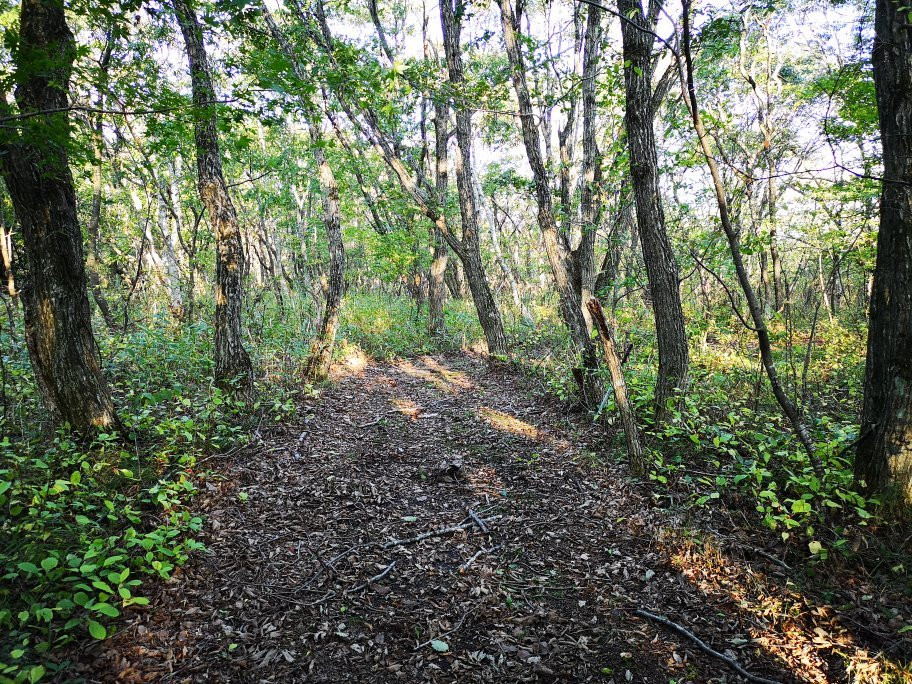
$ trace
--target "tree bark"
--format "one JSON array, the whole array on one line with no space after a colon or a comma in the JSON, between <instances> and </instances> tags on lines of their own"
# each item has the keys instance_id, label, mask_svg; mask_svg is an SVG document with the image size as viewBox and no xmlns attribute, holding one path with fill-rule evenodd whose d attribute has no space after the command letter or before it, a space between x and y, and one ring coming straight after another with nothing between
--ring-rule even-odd
<instances>
[{"instance_id":1,"label":"tree bark","mask_svg":"<svg viewBox=\"0 0 912 684\"><path fill-rule=\"evenodd\" d=\"M583 108L582 159L582 182L580 194L581 240L574 253L580 276L581 295L582 301L587 302L594 296L596 291L595 246L601 207L598 190L601 183L601 155L596 140L597 126L596 83L601 47L601 11L589 5L584 40L582 98Z\"/></svg>"},{"instance_id":2,"label":"tree bark","mask_svg":"<svg viewBox=\"0 0 912 684\"><path fill-rule=\"evenodd\" d=\"M202 30L190 0L173 0L173 6L184 39L190 70L194 108L194 133L197 157L198 187L200 198L206 208L216 239L215 348L215 377L217 382L225 387L236 381L242 393L251 396L253 388L252 364L242 341L242 310L244 254L237 214L224 178L217 134L217 114L215 108L215 92L204 44Z\"/></svg>"},{"instance_id":3,"label":"tree bark","mask_svg":"<svg viewBox=\"0 0 912 684\"><path fill-rule=\"evenodd\" d=\"M636 212L642 251L647 273L655 322L658 351L658 372L655 390L655 423L660 426L667 416L668 402L676 392L685 390L688 383L689 356L683 311L680 297L677 265L666 230L660 190L652 104L652 78L654 69L652 58L653 35L634 26L629 21L621 21L626 99L625 119L629 150L631 179L636 205ZM619 0L618 10L641 26L652 29L655 25L661 3L653 0L645 14L639 0Z\"/></svg>"},{"instance_id":4,"label":"tree bark","mask_svg":"<svg viewBox=\"0 0 912 684\"><path fill-rule=\"evenodd\" d=\"M872 56L883 151L883 174L877 253L871 297L861 436L856 456L855 479L873 490L892 485L907 503L912 503L912 30L907 9L895 0L877 0L875 14L875 37Z\"/></svg>"},{"instance_id":5,"label":"tree bark","mask_svg":"<svg viewBox=\"0 0 912 684\"><path fill-rule=\"evenodd\" d=\"M93 190L90 219L87 227L88 239L88 248L86 258L86 267L90 289L107 328L113 334L117 327L108 302L104 293L99 272L98 247L100 231L102 200L102 163L104 151L103 122L101 111L104 107L104 94L107 88L108 70L113 49L113 37L109 34L99 62L101 81L97 86L95 106L100 111L94 116L92 136L94 160L92 172L92 186Z\"/></svg>"},{"instance_id":6,"label":"tree bark","mask_svg":"<svg viewBox=\"0 0 912 684\"><path fill-rule=\"evenodd\" d=\"M645 475L646 466L638 428L633 410L630 405L627 390L620 359L617 354L616 347L613 336L605 318L601 305L597 299L592 298L588 301L587 306L602 343L605 360L610 372L615 402L622 421L630 466L632 474L638 477Z\"/></svg>"},{"instance_id":7,"label":"tree bark","mask_svg":"<svg viewBox=\"0 0 912 684\"><path fill-rule=\"evenodd\" d=\"M121 428L101 366L92 328L81 233L78 221L74 184L68 164L67 147L69 143L68 88L77 46L66 22L63 4L52 0L23 0L20 7L20 28L15 77L17 82L15 97L21 115L31 115L23 129L6 137L2 144L3 173L22 232L26 272L20 276L27 346L41 396L56 422L66 422L78 432L87 436L102 429Z\"/></svg>"},{"instance_id":8,"label":"tree bark","mask_svg":"<svg viewBox=\"0 0 912 684\"><path fill-rule=\"evenodd\" d=\"M551 192L540 146L540 138L526 76L524 62L517 36L518 26L516 17L510 0L498 0L507 52L513 83L519 106L521 128L528 161L532 170L538 213L538 221L559 298L559 307L561 316L568 328L571 338L582 358L583 366L591 372L597 365L594 345L583 312L579 286L579 275L576 270L566 236L561 235L554 215ZM597 402L601 396L586 398Z\"/></svg>"},{"instance_id":9,"label":"tree bark","mask_svg":"<svg viewBox=\"0 0 912 684\"><path fill-rule=\"evenodd\" d=\"M457 141L455 167L462 225L461 247L463 254L458 254L463 262L467 279L488 346L489 353L497 355L507 355L508 351L501 315L486 278L480 251L480 241L478 229L478 212L473 182L471 111L465 102L458 101L464 97L465 81L462 64L460 39L461 23L456 17L457 13L461 16L465 8L459 0L453 5L453 0L439 0L441 23L447 64L448 78L457 100L454 107L455 129Z\"/></svg>"},{"instance_id":10,"label":"tree bark","mask_svg":"<svg viewBox=\"0 0 912 684\"><path fill-rule=\"evenodd\" d=\"M442 233L434 226L431 231L433 242L432 262L429 272L428 318L429 332L433 337L445 334L444 307L446 292L445 276L449 258L448 250ZM434 161L436 201L439 207L445 207L448 182L448 156L447 152L448 132L448 108L445 102L436 102L434 108L435 152Z\"/></svg>"},{"instance_id":11,"label":"tree bark","mask_svg":"<svg viewBox=\"0 0 912 684\"><path fill-rule=\"evenodd\" d=\"M311 346L310 354L305 371L305 378L319 382L328 376L332 360L332 353L339 324L342 300L344 292L344 272L345 258L341 224L339 189L331 167L326 158L323 139L316 123L310 122L311 138L314 145L314 154L318 169L318 178L323 196L322 201L325 227L329 245L329 275L326 301L319 331Z\"/></svg>"}]
</instances>

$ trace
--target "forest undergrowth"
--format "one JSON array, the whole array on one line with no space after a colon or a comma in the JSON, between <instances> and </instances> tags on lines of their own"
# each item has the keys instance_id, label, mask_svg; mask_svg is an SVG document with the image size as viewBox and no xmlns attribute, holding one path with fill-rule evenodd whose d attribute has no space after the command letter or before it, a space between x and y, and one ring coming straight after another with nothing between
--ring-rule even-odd
<instances>
[{"instance_id":1,"label":"forest undergrowth","mask_svg":"<svg viewBox=\"0 0 912 684\"><path fill-rule=\"evenodd\" d=\"M640 513L633 514L630 501L611 501L628 535L639 537L638 515L650 519L648 552L660 556L668 571L698 583L709 596L727 591L728 601L771 618L774 630L822 642L800 647L835 653L832 662L803 670L791 656L773 667L792 671L797 680L868 681L903 681L910 660L909 553L904 523L885 502L866 498L853 488L851 466L844 453L854 442L863 339L837 324L821 326L806 373L800 340L790 345L795 388L800 403L813 408L815 442L826 471L816 476L767 394L749 336L721 333L727 327L707 319L694 334L692 385L660 432L648 434L649 476L634 482L622 465L623 443L612 400L606 398L594 416L576 404L569 345L543 309L536 329L518 320L509 327L515 356L480 362L481 330L464 301L453 300L446 309L448 336L431 340L411 300L390 295L349 295L335 360L340 368L386 372L425 354L471 354L454 357L458 372L504 379L504 388L490 389L501 403L523 402L528 413L545 406L550 426L572 445L574 477L585 487L602 487L608 472L625 491L637 491ZM19 330L4 329L3 386L3 468L0 472L0 512L4 537L0 566L6 568L0 598L2 676L12 681L37 681L46 676L66 677L75 654L159 612L161 597L184 583L179 568L191 559L197 574L213 553L212 500L228 495L245 504L248 494L228 483L225 468L249 468L295 440L311 419L367 422L368 407L324 405L323 396L340 397L333 384L313 386L299 381L306 331L273 306L251 311L249 329L257 337L258 401L247 404L213 385L208 326L176 326L160 315L116 339L98 336L127 434L102 433L85 445L63 430L47 432ZM647 319L618 309L616 325L629 356L625 366L632 403L644 420L652 400L654 349ZM520 458L524 476L550 482L563 460L526 447ZM601 671L608 679L629 669L620 655L613 664L558 662L574 676ZM507 457L499 442L480 442L472 456L478 468ZM840 629L814 638L814 620L836 619ZM408 448L408 438L395 432L381 436L389 449ZM850 647L836 637L848 628L860 634L865 647ZM688 672L676 659L701 657L691 648L691 656L669 655L671 678ZM501 406L486 418L491 425L514 419ZM429 403L407 393L401 397L432 415ZM546 515L553 505L543 490L536 515ZM653 572L633 550L628 553L641 574ZM436 469L440 450L431 448L424 468ZM603 554L611 536L606 530L603 544L593 535L593 549ZM781 582L773 592L765 583L766 574ZM721 665L703 660L704 676ZM750 564L728 565L730 553ZM780 657L791 647L780 644L772 650ZM313 442L309 457L319 457L320 446ZM669 612L660 603L639 606Z\"/></svg>"}]
</instances>

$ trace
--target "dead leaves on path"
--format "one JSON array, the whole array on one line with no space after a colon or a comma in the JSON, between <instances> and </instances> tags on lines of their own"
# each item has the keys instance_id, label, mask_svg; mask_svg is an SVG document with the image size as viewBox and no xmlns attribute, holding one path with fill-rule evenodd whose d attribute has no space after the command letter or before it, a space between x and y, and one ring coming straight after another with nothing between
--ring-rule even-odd
<instances>
[{"instance_id":1,"label":"dead leaves on path","mask_svg":"<svg viewBox=\"0 0 912 684\"><path fill-rule=\"evenodd\" d=\"M469 355L418 359L369 367L340 379L319 402L303 408L300 423L221 466L229 484L206 499L207 551L160 588L149 610L134 612L115 638L74 653L77 669L90 679L131 681L402 682L435 681L484 682L559 681L641 682L734 681L731 672L687 641L631 614L635 606L671 617L754 673L785 681L823 681L828 661L803 664L786 651L765 647L777 627L729 598L705 588L674 562L675 553L664 531L684 524L674 513L656 508L648 490L630 483L625 467L599 457L605 442L603 432L568 414L562 404L533 394L519 375Z\"/></svg>"}]
</instances>

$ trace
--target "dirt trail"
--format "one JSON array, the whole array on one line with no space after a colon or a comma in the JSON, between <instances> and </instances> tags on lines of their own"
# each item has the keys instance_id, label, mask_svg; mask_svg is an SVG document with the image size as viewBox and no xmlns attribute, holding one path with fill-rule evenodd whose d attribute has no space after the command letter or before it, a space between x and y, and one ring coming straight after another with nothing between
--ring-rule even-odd
<instances>
[{"instance_id":1,"label":"dirt trail","mask_svg":"<svg viewBox=\"0 0 912 684\"><path fill-rule=\"evenodd\" d=\"M797 645L780 658L764 640L783 626L772 617L741 610L737 590L722 594L707 587L696 570L673 563L667 541L684 523L657 505L646 487L631 484L624 466L598 452L604 433L569 414L561 404L541 397L520 374L482 359L461 355L373 365L340 378L282 437L249 450L222 467L226 486L206 499L207 550L158 590L150 609L133 613L115 638L75 653L76 667L89 681L426 682L599 681L603 682L740 681L721 661L705 656L689 641L633 615L630 609L645 608L676 620L759 676L794 682L788 658L806 658L807 682L840 677L827 669L826 649ZM771 563L747 568L756 577L776 566Z\"/></svg>"}]
</instances>

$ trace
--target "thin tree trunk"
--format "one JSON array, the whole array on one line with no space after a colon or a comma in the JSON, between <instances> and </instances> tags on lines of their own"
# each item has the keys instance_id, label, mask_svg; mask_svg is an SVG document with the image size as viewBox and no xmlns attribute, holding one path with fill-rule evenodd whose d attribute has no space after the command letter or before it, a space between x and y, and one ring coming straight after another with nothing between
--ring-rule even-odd
<instances>
[{"instance_id":1,"label":"thin tree trunk","mask_svg":"<svg viewBox=\"0 0 912 684\"><path fill-rule=\"evenodd\" d=\"M498 0L508 58L514 87L519 105L521 128L528 161L532 170L538 211L538 221L559 298L560 314L581 357L587 376L591 376L597 364L595 350L583 312L579 286L579 280L565 236L561 235L554 216L551 192L541 152L539 131L535 121L535 114L526 78L526 72L517 34L518 23L510 0ZM583 391L592 395L583 399L589 403L601 399L584 386Z\"/></svg>"},{"instance_id":2,"label":"thin tree trunk","mask_svg":"<svg viewBox=\"0 0 912 684\"><path fill-rule=\"evenodd\" d=\"M194 133L196 146L199 196L207 210L216 241L215 346L215 380L225 387L236 380L243 394L250 396L253 390L252 363L243 345L242 328L243 269L244 265L243 245L237 215L224 178L217 134L217 114L215 108L215 92L205 50L202 31L190 0L173 0L173 5L184 40L190 69L194 108Z\"/></svg>"},{"instance_id":3,"label":"thin tree trunk","mask_svg":"<svg viewBox=\"0 0 912 684\"><path fill-rule=\"evenodd\" d=\"M596 292L595 246L601 207L598 190L601 183L601 155L596 141L597 123L596 82L600 57L602 32L600 24L601 11L590 5L587 10L587 21L585 30L582 81L583 126L582 143L583 147L582 180L580 199L581 240L574 253L580 276L582 302L588 302ZM591 314L591 307L586 310Z\"/></svg>"},{"instance_id":4,"label":"thin tree trunk","mask_svg":"<svg viewBox=\"0 0 912 684\"><path fill-rule=\"evenodd\" d=\"M486 278L480 251L480 240L478 232L478 213L473 181L471 112L466 103L458 101L464 97L465 82L462 63L460 39L461 23L456 17L464 12L465 6L457 0L455 8L452 0L439 0L440 12L449 81L453 88L457 100L454 110L457 145L456 150L455 167L462 225L461 254L469 287L476 305L479 319L491 354L506 355L508 351L501 315Z\"/></svg>"},{"instance_id":5,"label":"thin tree trunk","mask_svg":"<svg viewBox=\"0 0 912 684\"><path fill-rule=\"evenodd\" d=\"M12 235L12 230L7 228L5 215L1 206L0 208L0 269L0 273L3 277L5 290L10 300L13 304L18 304L19 300L19 292L16 287L14 272L14 265Z\"/></svg>"},{"instance_id":6,"label":"thin tree trunk","mask_svg":"<svg viewBox=\"0 0 912 684\"><path fill-rule=\"evenodd\" d=\"M113 38L109 32L99 63L99 70L102 81L98 84L95 105L99 112L94 116L92 135L94 161L92 171L92 185L93 191L90 218L87 228L88 240L88 248L86 256L86 269L91 292L109 332L115 333L117 326L102 287L99 271L100 267L98 256L102 200L102 163L104 151L103 122L101 111L104 107L104 94L107 88L108 70L113 49Z\"/></svg>"},{"instance_id":7,"label":"thin tree trunk","mask_svg":"<svg viewBox=\"0 0 912 684\"><path fill-rule=\"evenodd\" d=\"M586 303L602 343L605 360L610 372L615 402L622 421L630 466L632 475L639 477L645 475L646 467L636 419L629 401L627 390L620 359L617 354L616 347L613 336L605 318L601 305L597 299L592 298Z\"/></svg>"},{"instance_id":8,"label":"thin tree trunk","mask_svg":"<svg viewBox=\"0 0 912 684\"><path fill-rule=\"evenodd\" d=\"M912 503L912 33L909 29L908 10L895 0L876 0L873 63L883 151L883 174L877 253L871 297L864 397L861 430L855 465L855 479L873 490L892 485L907 503Z\"/></svg>"},{"instance_id":9,"label":"thin tree trunk","mask_svg":"<svg viewBox=\"0 0 912 684\"><path fill-rule=\"evenodd\" d=\"M444 307L446 292L445 276L449 259L448 250L442 233L434 226L431 230L433 245L432 263L429 272L428 318L429 331L432 336L445 334ZM448 129L447 121L448 117L446 102L437 102L434 109L435 151L434 161L436 200L442 212L446 202L448 179L448 157L447 153Z\"/></svg>"},{"instance_id":10,"label":"thin tree trunk","mask_svg":"<svg viewBox=\"0 0 912 684\"><path fill-rule=\"evenodd\" d=\"M333 171L326 158L322 136L316 123L310 122L310 132L314 147L314 154L318 169L318 176L323 198L324 224L327 233L330 259L328 285L324 310L319 331L312 344L310 354L305 371L305 377L315 381L324 380L328 375L332 360L332 353L339 324L342 300L344 292L344 271L345 259L341 225L339 190Z\"/></svg>"},{"instance_id":11,"label":"thin tree trunk","mask_svg":"<svg viewBox=\"0 0 912 684\"><path fill-rule=\"evenodd\" d=\"M685 321L680 297L677 265L666 230L660 189L652 104L652 77L654 69L652 59L653 35L622 21L622 30L626 97L625 118L629 150L631 178L634 193L641 246L647 273L654 315L658 350L658 372L655 390L655 423L661 425L667 415L669 400L674 398L676 391L683 393L688 383L689 354L685 330ZM648 15L644 13L639 0L619 0L619 11L640 25L651 28L655 26L661 3L651 1Z\"/></svg>"},{"instance_id":12,"label":"thin tree trunk","mask_svg":"<svg viewBox=\"0 0 912 684\"><path fill-rule=\"evenodd\" d=\"M20 7L20 26L16 70L17 83L15 98L21 115L30 116L27 125L2 144L3 173L22 232L26 270L21 278L27 348L41 395L56 422L68 424L86 436L103 429L121 428L102 369L92 328L84 262L82 234L78 222L75 191L66 153L69 141L68 88L77 46L66 22L63 4L50 0L23 0Z\"/></svg>"},{"instance_id":13,"label":"thin tree trunk","mask_svg":"<svg viewBox=\"0 0 912 684\"><path fill-rule=\"evenodd\" d=\"M775 397L786 416L792 424L796 435L805 450L818 478L823 476L823 468L816 454L814 445L807 427L796 406L785 393L774 362L768 330L758 299L743 262L739 236L731 221L727 199L721 175L709 144L709 138L702 121L697 99L693 75L693 66L690 51L690 0L683 0L683 52L685 64L684 85L684 94L703 154L712 178L719 211L720 220L729 245L739 282L744 294L757 337L762 362Z\"/></svg>"}]
</instances>

